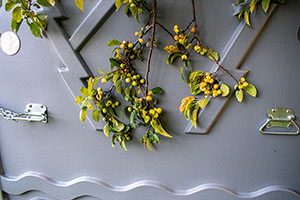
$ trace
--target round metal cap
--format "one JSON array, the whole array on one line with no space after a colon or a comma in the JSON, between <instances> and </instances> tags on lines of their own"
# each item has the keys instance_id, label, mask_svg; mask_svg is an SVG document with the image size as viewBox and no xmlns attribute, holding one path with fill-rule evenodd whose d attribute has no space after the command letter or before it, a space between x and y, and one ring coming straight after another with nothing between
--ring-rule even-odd
<instances>
[{"instance_id":1,"label":"round metal cap","mask_svg":"<svg viewBox=\"0 0 300 200\"><path fill-rule=\"evenodd\" d=\"M14 55L19 52L20 46L20 40L16 33L9 31L2 33L0 39L0 46L3 52L8 55L10 56Z\"/></svg>"}]
</instances>

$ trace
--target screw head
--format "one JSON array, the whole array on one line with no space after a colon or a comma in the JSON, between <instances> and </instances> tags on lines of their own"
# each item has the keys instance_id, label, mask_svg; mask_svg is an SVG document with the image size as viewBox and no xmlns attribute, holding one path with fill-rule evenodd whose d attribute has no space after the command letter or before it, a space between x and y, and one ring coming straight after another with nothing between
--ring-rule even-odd
<instances>
[{"instance_id":1,"label":"screw head","mask_svg":"<svg viewBox=\"0 0 300 200\"><path fill-rule=\"evenodd\" d=\"M276 109L272 109L272 112L275 113L276 111Z\"/></svg>"},{"instance_id":2,"label":"screw head","mask_svg":"<svg viewBox=\"0 0 300 200\"><path fill-rule=\"evenodd\" d=\"M291 113L291 110L289 109L285 112L290 113Z\"/></svg>"},{"instance_id":3,"label":"screw head","mask_svg":"<svg viewBox=\"0 0 300 200\"><path fill-rule=\"evenodd\" d=\"M292 128L292 124L290 122L287 126L288 129L291 129Z\"/></svg>"},{"instance_id":4,"label":"screw head","mask_svg":"<svg viewBox=\"0 0 300 200\"><path fill-rule=\"evenodd\" d=\"M271 126L271 124L269 123L265 126L268 128L272 127Z\"/></svg>"}]
</instances>

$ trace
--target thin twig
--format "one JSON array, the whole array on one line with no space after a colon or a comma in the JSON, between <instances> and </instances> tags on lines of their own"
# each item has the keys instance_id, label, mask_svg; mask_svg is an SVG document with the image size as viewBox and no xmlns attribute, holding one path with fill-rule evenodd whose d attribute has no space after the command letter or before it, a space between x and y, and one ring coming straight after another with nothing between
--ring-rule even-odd
<instances>
[{"instance_id":1,"label":"thin twig","mask_svg":"<svg viewBox=\"0 0 300 200\"><path fill-rule=\"evenodd\" d=\"M156 20L156 24L160 26L165 32L169 34L172 38L172 40L174 36L173 35L170 31L167 30L167 28L157 21Z\"/></svg>"},{"instance_id":2,"label":"thin twig","mask_svg":"<svg viewBox=\"0 0 300 200\"><path fill-rule=\"evenodd\" d=\"M202 48L206 49L207 52L213 60L218 66L218 67L215 72L218 72L220 68L221 69L225 72L234 80L238 83L239 82L227 69L220 65L219 61L214 57L202 40L198 37L197 30L198 26L196 16L195 5L194 0L191 0L192 5L193 19L195 29L194 34L194 38L199 42L202 47Z\"/></svg>"},{"instance_id":3,"label":"thin twig","mask_svg":"<svg viewBox=\"0 0 300 200\"><path fill-rule=\"evenodd\" d=\"M152 54L154 41L155 40L156 24L157 13L156 6L156 0L153 0L153 4L152 8L153 16L152 26L153 26L152 32L152 36L150 46L148 57L147 64L147 68L145 81L145 85L146 95L148 92L148 81L149 81L148 79L150 71L150 67Z\"/></svg>"}]
</instances>

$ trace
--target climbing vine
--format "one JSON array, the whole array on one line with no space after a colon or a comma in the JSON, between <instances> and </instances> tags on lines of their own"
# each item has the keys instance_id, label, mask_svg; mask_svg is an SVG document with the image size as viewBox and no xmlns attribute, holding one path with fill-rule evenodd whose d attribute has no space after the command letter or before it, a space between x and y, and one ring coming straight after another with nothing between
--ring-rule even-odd
<instances>
[{"instance_id":1,"label":"climbing vine","mask_svg":"<svg viewBox=\"0 0 300 200\"><path fill-rule=\"evenodd\" d=\"M198 111L206 106L212 98L227 97L232 89L238 102L243 102L245 92L256 98L257 92L255 86L251 84L243 77L239 80L224 66L219 63L219 54L203 42L199 35L195 5L195 0L190 0L193 19L183 28L175 24L172 32L157 20L157 0L151 0L151 6L144 0L116 0L115 4L117 12L123 6L125 15L134 17L140 25L139 15L144 14L148 15L148 22L133 34L137 37L135 41L112 39L106 45L113 49L110 58L110 71L105 73L99 68L100 77L90 77L87 86L80 89L81 95L76 98L76 104L81 104L80 119L82 123L86 120L88 110L92 111L92 117L97 123L101 120L105 122L103 132L111 141L113 148L118 143L126 151L126 141L132 140L132 135L137 127L145 127L145 133L141 138L141 143L152 151L151 145L158 144L161 136L173 138L164 128L160 118L164 110L158 104L158 97L165 91L158 86L153 88L149 88L149 80L152 54L157 42L155 37L158 27L169 35L173 43L163 48L168 54L165 60L167 64L173 64L176 59L180 59L182 63L180 71L182 81L190 88L191 96L183 97L179 110L184 116L186 120L191 120L192 124L197 128ZM42 37L41 32L47 28L46 15L36 13L33 8L50 7L55 5L55 0L7 0L5 4L5 11L12 11L11 29L16 33L24 19L35 37ZM250 15L260 3L266 13L270 6L271 0L254 0L250 1L238 0L235 6L241 6L238 18L244 17L245 22L250 26ZM207 57L218 66L214 72L194 71L190 61L192 60L191 51L195 51L198 55ZM219 73L225 73L237 83L231 88L219 78ZM134 68L137 64L145 66L145 75L144 77ZM84 12L84 5L83 0L75 0L76 6ZM108 89L103 89L98 83L106 84L110 80L113 85ZM120 96L127 102L127 106L122 106L119 99ZM148 51L147 58L143 57L143 51ZM273 3L284 3L284 0L278 0ZM124 115L128 115L129 120L125 120ZM2 5L2 0L0 0L0 8Z\"/></svg>"}]
</instances>

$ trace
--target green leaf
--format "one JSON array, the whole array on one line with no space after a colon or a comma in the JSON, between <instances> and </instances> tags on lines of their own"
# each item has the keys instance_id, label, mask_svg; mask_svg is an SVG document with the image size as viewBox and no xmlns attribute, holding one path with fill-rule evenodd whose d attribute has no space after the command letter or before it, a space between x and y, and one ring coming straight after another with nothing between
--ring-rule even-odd
<instances>
[{"instance_id":1,"label":"green leaf","mask_svg":"<svg viewBox=\"0 0 300 200\"><path fill-rule=\"evenodd\" d=\"M120 0L116 0L115 3L116 10L118 11L122 4L122 1Z\"/></svg>"},{"instance_id":2,"label":"green leaf","mask_svg":"<svg viewBox=\"0 0 300 200\"><path fill-rule=\"evenodd\" d=\"M87 88L88 92L88 96L92 96L92 92L93 82L93 77L90 77L88 83L88 90Z\"/></svg>"},{"instance_id":3,"label":"green leaf","mask_svg":"<svg viewBox=\"0 0 300 200\"><path fill-rule=\"evenodd\" d=\"M14 19L15 19L17 23L20 23L21 19L22 21L21 11L21 7L15 7L12 12L12 15Z\"/></svg>"},{"instance_id":4,"label":"green leaf","mask_svg":"<svg viewBox=\"0 0 300 200\"><path fill-rule=\"evenodd\" d=\"M53 0L37 0L37 2L41 5L45 7L50 7L55 5L55 1Z\"/></svg>"},{"instance_id":5,"label":"green leaf","mask_svg":"<svg viewBox=\"0 0 300 200\"><path fill-rule=\"evenodd\" d=\"M109 107L108 110L111 116L113 117L117 116L116 115L113 108L111 107Z\"/></svg>"},{"instance_id":6,"label":"green leaf","mask_svg":"<svg viewBox=\"0 0 300 200\"><path fill-rule=\"evenodd\" d=\"M96 108L92 113L92 118L97 122L99 122L100 118L100 113Z\"/></svg>"},{"instance_id":7,"label":"green leaf","mask_svg":"<svg viewBox=\"0 0 300 200\"><path fill-rule=\"evenodd\" d=\"M152 94L162 94L164 92L162 88L158 87L156 87L150 90L154 93Z\"/></svg>"},{"instance_id":8,"label":"green leaf","mask_svg":"<svg viewBox=\"0 0 300 200\"><path fill-rule=\"evenodd\" d=\"M44 30L46 29L47 25L46 18L47 20L47 15L41 14L37 14L36 21L41 29Z\"/></svg>"},{"instance_id":9,"label":"green leaf","mask_svg":"<svg viewBox=\"0 0 300 200\"><path fill-rule=\"evenodd\" d=\"M124 120L123 111L123 107L121 107L120 112L120 116L122 120Z\"/></svg>"},{"instance_id":10,"label":"green leaf","mask_svg":"<svg viewBox=\"0 0 300 200\"><path fill-rule=\"evenodd\" d=\"M18 23L13 17L11 20L11 30L16 33L17 33L21 24L23 20L22 20Z\"/></svg>"},{"instance_id":11,"label":"green leaf","mask_svg":"<svg viewBox=\"0 0 300 200\"><path fill-rule=\"evenodd\" d=\"M125 143L125 138L123 138L120 144L121 148L126 151L127 151L127 149Z\"/></svg>"},{"instance_id":12,"label":"green leaf","mask_svg":"<svg viewBox=\"0 0 300 200\"><path fill-rule=\"evenodd\" d=\"M183 65L180 69L181 73L181 78L183 82L187 82L186 81L183 74L183 70L184 66Z\"/></svg>"},{"instance_id":13,"label":"green leaf","mask_svg":"<svg viewBox=\"0 0 300 200\"><path fill-rule=\"evenodd\" d=\"M88 90L83 86L82 86L80 90L80 93L84 96L89 96Z\"/></svg>"},{"instance_id":14,"label":"green leaf","mask_svg":"<svg viewBox=\"0 0 300 200\"><path fill-rule=\"evenodd\" d=\"M121 43L119 40L113 39L114 40L110 40L107 45L108 46L112 47L118 45L122 44Z\"/></svg>"},{"instance_id":15,"label":"green leaf","mask_svg":"<svg viewBox=\"0 0 300 200\"><path fill-rule=\"evenodd\" d=\"M265 13L268 11L270 4L270 0L262 0L261 4L263 9Z\"/></svg>"},{"instance_id":16,"label":"green leaf","mask_svg":"<svg viewBox=\"0 0 300 200\"><path fill-rule=\"evenodd\" d=\"M85 121L87 113L87 108L85 105L81 110L79 116L81 123L83 123Z\"/></svg>"},{"instance_id":17,"label":"green leaf","mask_svg":"<svg viewBox=\"0 0 300 200\"><path fill-rule=\"evenodd\" d=\"M174 54L169 54L165 60L166 64L169 64L169 60L171 55L172 55Z\"/></svg>"},{"instance_id":18,"label":"green leaf","mask_svg":"<svg viewBox=\"0 0 300 200\"><path fill-rule=\"evenodd\" d=\"M114 66L120 66L120 62L117 60L113 58L111 58L109 59L111 64Z\"/></svg>"},{"instance_id":19,"label":"green leaf","mask_svg":"<svg viewBox=\"0 0 300 200\"><path fill-rule=\"evenodd\" d=\"M116 85L116 90L118 93L123 95L124 90L122 84L122 80L120 79L116 82L115 87Z\"/></svg>"},{"instance_id":20,"label":"green leaf","mask_svg":"<svg viewBox=\"0 0 300 200\"><path fill-rule=\"evenodd\" d=\"M0 9L2 6L2 0L0 0Z\"/></svg>"},{"instance_id":21,"label":"green leaf","mask_svg":"<svg viewBox=\"0 0 300 200\"><path fill-rule=\"evenodd\" d=\"M82 11L84 12L84 0L75 0L75 3L78 8Z\"/></svg>"},{"instance_id":22,"label":"green leaf","mask_svg":"<svg viewBox=\"0 0 300 200\"><path fill-rule=\"evenodd\" d=\"M195 105L194 109L192 113L192 116L191 121L193 126L197 129L197 123L198 113L200 106L202 103L201 101L203 100L202 98L202 100L198 101ZM199 103L200 101L201 103Z\"/></svg>"},{"instance_id":23,"label":"green leaf","mask_svg":"<svg viewBox=\"0 0 300 200\"><path fill-rule=\"evenodd\" d=\"M132 128L135 128L135 115L136 113L135 112L131 112L130 117L130 121Z\"/></svg>"},{"instance_id":24,"label":"green leaf","mask_svg":"<svg viewBox=\"0 0 300 200\"><path fill-rule=\"evenodd\" d=\"M7 0L6 4L5 5L5 11L9 11L17 4L11 0Z\"/></svg>"},{"instance_id":25,"label":"green leaf","mask_svg":"<svg viewBox=\"0 0 300 200\"><path fill-rule=\"evenodd\" d=\"M137 8L134 12L134 16L136 21L140 24L139 17L138 9Z\"/></svg>"},{"instance_id":26,"label":"green leaf","mask_svg":"<svg viewBox=\"0 0 300 200\"><path fill-rule=\"evenodd\" d=\"M217 52L213 51L214 50L210 48L208 51L211 52L206 54L208 58L214 61L217 60L218 61L219 60L219 56Z\"/></svg>"},{"instance_id":27,"label":"green leaf","mask_svg":"<svg viewBox=\"0 0 300 200\"><path fill-rule=\"evenodd\" d=\"M250 84L248 84L248 86L244 88L243 89L250 95L254 97L258 96L257 95L257 91L254 85Z\"/></svg>"},{"instance_id":28,"label":"green leaf","mask_svg":"<svg viewBox=\"0 0 300 200\"><path fill-rule=\"evenodd\" d=\"M193 106L195 101L193 99L191 102L190 100L186 106L184 113L184 115L186 119L186 120L190 120L190 113L191 109Z\"/></svg>"},{"instance_id":29,"label":"green leaf","mask_svg":"<svg viewBox=\"0 0 300 200\"><path fill-rule=\"evenodd\" d=\"M115 132L119 132L122 131L125 127L125 125L121 122L120 122L117 120L113 120L113 128L117 131Z\"/></svg>"},{"instance_id":30,"label":"green leaf","mask_svg":"<svg viewBox=\"0 0 300 200\"><path fill-rule=\"evenodd\" d=\"M129 12L128 12L130 7L130 3L128 3L125 8L124 11L125 15L128 16L129 16Z\"/></svg>"},{"instance_id":31,"label":"green leaf","mask_svg":"<svg viewBox=\"0 0 300 200\"><path fill-rule=\"evenodd\" d=\"M157 134L153 134L151 137L152 142L156 143L154 144L159 144L160 141L158 135Z\"/></svg>"},{"instance_id":32,"label":"green leaf","mask_svg":"<svg viewBox=\"0 0 300 200\"><path fill-rule=\"evenodd\" d=\"M93 80L93 86L95 87L97 83L101 78L102 77L95 77Z\"/></svg>"},{"instance_id":33,"label":"green leaf","mask_svg":"<svg viewBox=\"0 0 300 200\"><path fill-rule=\"evenodd\" d=\"M85 98L81 96L77 96L76 100L76 104L78 104L82 102Z\"/></svg>"},{"instance_id":34,"label":"green leaf","mask_svg":"<svg viewBox=\"0 0 300 200\"><path fill-rule=\"evenodd\" d=\"M176 59L177 58L181 56L181 54L179 53L174 53L176 54L172 54L172 56L170 58L170 63L173 64L173 63Z\"/></svg>"},{"instance_id":35,"label":"green leaf","mask_svg":"<svg viewBox=\"0 0 300 200\"><path fill-rule=\"evenodd\" d=\"M32 33L35 37L39 37L42 38L42 37L39 25L35 22L32 22L30 25L29 23L30 29Z\"/></svg>"},{"instance_id":36,"label":"green leaf","mask_svg":"<svg viewBox=\"0 0 300 200\"><path fill-rule=\"evenodd\" d=\"M201 93L200 86L200 84L196 82L192 82L191 87L191 94L196 95L200 93Z\"/></svg>"},{"instance_id":37,"label":"green leaf","mask_svg":"<svg viewBox=\"0 0 300 200\"><path fill-rule=\"evenodd\" d=\"M243 99L243 91L241 90L236 90L235 94L236 98L238 101L239 102L241 103Z\"/></svg>"},{"instance_id":38,"label":"green leaf","mask_svg":"<svg viewBox=\"0 0 300 200\"><path fill-rule=\"evenodd\" d=\"M250 16L249 11L250 10L246 10L244 13L244 19L245 23L249 26L251 26L250 21L249 14Z\"/></svg>"},{"instance_id":39,"label":"green leaf","mask_svg":"<svg viewBox=\"0 0 300 200\"><path fill-rule=\"evenodd\" d=\"M105 134L105 136L109 138L110 137L110 133L109 124L108 123L106 124L105 125L103 129L103 133ZM111 141L114 142L114 139ZM113 146L114 148L114 145Z\"/></svg>"},{"instance_id":40,"label":"green leaf","mask_svg":"<svg viewBox=\"0 0 300 200\"><path fill-rule=\"evenodd\" d=\"M225 97L230 93L230 91L229 87L225 84L222 83L220 87L220 89L222 92L222 96Z\"/></svg>"}]
</instances>

